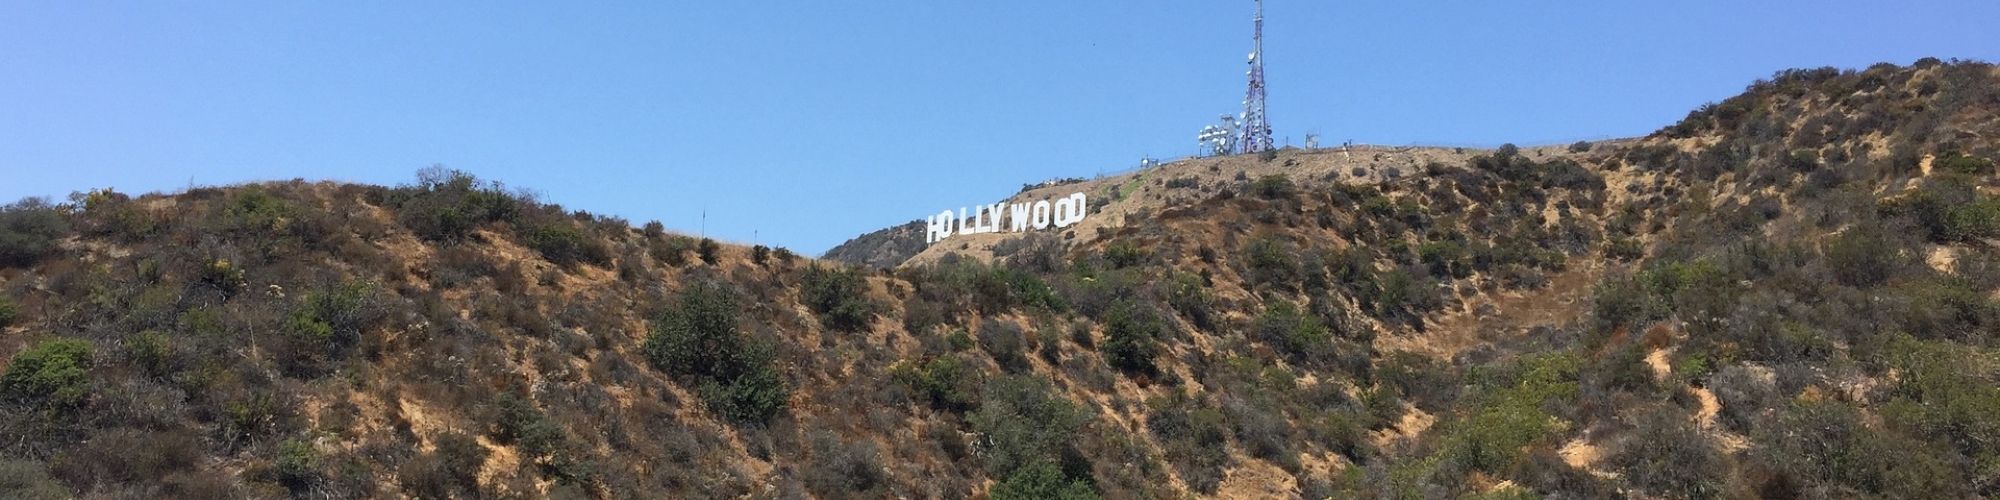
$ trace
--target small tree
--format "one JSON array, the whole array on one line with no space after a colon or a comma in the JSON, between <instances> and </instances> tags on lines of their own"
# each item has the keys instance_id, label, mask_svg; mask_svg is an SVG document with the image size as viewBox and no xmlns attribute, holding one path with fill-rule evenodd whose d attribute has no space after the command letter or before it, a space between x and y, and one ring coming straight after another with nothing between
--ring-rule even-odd
<instances>
[{"instance_id":1,"label":"small tree","mask_svg":"<svg viewBox=\"0 0 2000 500\"><path fill-rule=\"evenodd\" d=\"M1141 373L1150 374L1156 371L1154 359L1159 350L1158 339L1162 325L1149 312L1129 302L1122 302L1110 311L1104 324L1105 338L1101 351L1107 363L1114 367L1129 373Z\"/></svg>"},{"instance_id":2,"label":"small tree","mask_svg":"<svg viewBox=\"0 0 2000 500\"><path fill-rule=\"evenodd\" d=\"M29 265L54 251L56 239L69 232L69 224L63 214L45 200L38 198L26 198L16 203L0 207L0 267Z\"/></svg>"},{"instance_id":3,"label":"small tree","mask_svg":"<svg viewBox=\"0 0 2000 500\"><path fill-rule=\"evenodd\" d=\"M854 268L829 267L816 264L806 270L802 279L802 297L807 306L819 315L822 325L833 330L855 332L867 329L875 315L875 306L868 298L868 286L864 277Z\"/></svg>"},{"instance_id":4,"label":"small tree","mask_svg":"<svg viewBox=\"0 0 2000 500\"><path fill-rule=\"evenodd\" d=\"M1074 403L1052 392L1047 383L1039 378L1024 376L1005 376L990 380L984 389L982 407L969 418L974 430L980 434L988 472L994 477L1009 478L1040 463L1059 463L1064 452L1070 450L1076 434L1090 417Z\"/></svg>"},{"instance_id":5,"label":"small tree","mask_svg":"<svg viewBox=\"0 0 2000 500\"><path fill-rule=\"evenodd\" d=\"M1881 228L1871 224L1862 224L1852 228L1834 238L1826 250L1827 263L1842 284L1857 287L1870 287L1885 282L1899 264L1898 250L1885 236Z\"/></svg>"},{"instance_id":6,"label":"small tree","mask_svg":"<svg viewBox=\"0 0 2000 500\"><path fill-rule=\"evenodd\" d=\"M712 285L695 285L682 295L678 309L668 311L654 321L653 331L641 346L646 357L653 366L687 383L693 384L709 408L728 419L743 422L762 422L784 409L789 392L774 363L771 347L737 332L735 301L722 290Z\"/></svg>"},{"instance_id":7,"label":"small tree","mask_svg":"<svg viewBox=\"0 0 2000 500\"><path fill-rule=\"evenodd\" d=\"M716 265L719 261L719 257L720 245L715 240L708 238L702 238L697 247L697 252L703 262L709 265Z\"/></svg>"},{"instance_id":8,"label":"small tree","mask_svg":"<svg viewBox=\"0 0 2000 500\"><path fill-rule=\"evenodd\" d=\"M0 394L10 400L53 407L72 407L85 401L90 393L89 376L93 361L91 344L81 339L53 339L41 342L18 354L0 377Z\"/></svg>"},{"instance_id":9,"label":"small tree","mask_svg":"<svg viewBox=\"0 0 2000 500\"><path fill-rule=\"evenodd\" d=\"M1274 174L1259 177L1252 186L1252 191L1262 198L1271 199L1289 198L1294 192L1295 188L1291 180L1285 174Z\"/></svg>"},{"instance_id":10,"label":"small tree","mask_svg":"<svg viewBox=\"0 0 2000 500\"><path fill-rule=\"evenodd\" d=\"M527 246L535 250L550 262L563 266L570 266L580 262L601 265L608 263L609 259L608 251L602 243L595 241L586 233L568 221L564 220L538 226L530 229L525 237Z\"/></svg>"}]
</instances>

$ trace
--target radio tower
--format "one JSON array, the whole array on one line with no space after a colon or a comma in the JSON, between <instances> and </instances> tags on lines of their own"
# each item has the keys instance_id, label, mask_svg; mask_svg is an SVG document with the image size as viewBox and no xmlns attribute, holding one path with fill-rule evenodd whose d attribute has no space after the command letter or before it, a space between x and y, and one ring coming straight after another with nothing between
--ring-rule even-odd
<instances>
[{"instance_id":1,"label":"radio tower","mask_svg":"<svg viewBox=\"0 0 2000 500\"><path fill-rule=\"evenodd\" d=\"M1257 153L1273 149L1273 143L1265 112L1265 87L1261 47L1263 17L1261 0L1257 0L1254 36L1255 48L1249 56L1248 89L1245 99L1239 149L1240 153Z\"/></svg>"}]
</instances>

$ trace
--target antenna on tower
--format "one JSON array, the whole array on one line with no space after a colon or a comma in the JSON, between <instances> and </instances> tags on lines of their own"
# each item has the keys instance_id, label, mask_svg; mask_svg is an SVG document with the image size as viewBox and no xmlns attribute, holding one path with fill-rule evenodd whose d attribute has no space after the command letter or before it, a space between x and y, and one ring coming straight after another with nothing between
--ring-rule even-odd
<instances>
[{"instance_id":1,"label":"antenna on tower","mask_svg":"<svg viewBox=\"0 0 2000 500\"><path fill-rule=\"evenodd\" d=\"M1241 124L1242 130L1238 137L1241 142L1237 150L1241 153L1257 153L1274 149L1270 128L1265 115L1265 88L1262 51L1262 0L1256 0L1257 6L1253 34L1254 48L1248 59L1248 90L1245 98Z\"/></svg>"},{"instance_id":2,"label":"antenna on tower","mask_svg":"<svg viewBox=\"0 0 2000 500\"><path fill-rule=\"evenodd\" d=\"M1202 146L1203 153L1212 156L1227 156L1235 153L1236 133L1239 128L1239 123L1234 115L1223 114L1218 117L1218 123L1206 126L1201 130L1197 137Z\"/></svg>"}]
</instances>

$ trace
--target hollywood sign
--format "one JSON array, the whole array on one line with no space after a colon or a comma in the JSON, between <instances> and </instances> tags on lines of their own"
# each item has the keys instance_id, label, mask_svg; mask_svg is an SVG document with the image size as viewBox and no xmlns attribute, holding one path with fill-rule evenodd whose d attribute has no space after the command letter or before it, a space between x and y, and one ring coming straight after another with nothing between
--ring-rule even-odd
<instances>
[{"instance_id":1,"label":"hollywood sign","mask_svg":"<svg viewBox=\"0 0 2000 500\"><path fill-rule=\"evenodd\" d=\"M955 235L995 233L1004 231L1017 232L1067 227L1083 220L1087 212L1086 195L1080 192L1059 199L1038 201L1031 203L997 203L972 207L961 207L955 214L950 208L927 218L926 243L931 244Z\"/></svg>"}]
</instances>

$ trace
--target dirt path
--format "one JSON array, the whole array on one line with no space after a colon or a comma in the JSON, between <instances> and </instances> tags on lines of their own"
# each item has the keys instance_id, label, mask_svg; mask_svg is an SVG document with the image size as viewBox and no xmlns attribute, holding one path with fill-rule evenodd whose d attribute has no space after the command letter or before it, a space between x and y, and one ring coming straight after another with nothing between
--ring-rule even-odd
<instances>
[{"instance_id":1,"label":"dirt path","mask_svg":"<svg viewBox=\"0 0 2000 500\"><path fill-rule=\"evenodd\" d=\"M1413 440L1436 423L1436 417L1425 412L1413 406L1409 406L1394 426L1374 432L1374 445L1379 449L1386 449L1399 440Z\"/></svg>"},{"instance_id":2,"label":"dirt path","mask_svg":"<svg viewBox=\"0 0 2000 500\"><path fill-rule=\"evenodd\" d=\"M1295 496L1295 480L1290 474L1264 460L1238 460L1236 466L1227 472L1227 476L1219 484L1214 498L1248 500L1253 499L1286 498Z\"/></svg>"},{"instance_id":3,"label":"dirt path","mask_svg":"<svg viewBox=\"0 0 2000 500\"><path fill-rule=\"evenodd\" d=\"M1589 306L1589 298L1604 269L1594 263L1588 266L1577 265L1553 276L1547 286L1537 290L1508 291L1469 300L1463 310L1451 313L1439 319L1424 332L1399 332L1385 335L1377 340L1377 346L1383 349L1419 353L1447 361L1464 350L1505 335L1520 334L1537 325L1563 326L1582 316ZM1484 316L1476 313L1484 305L1491 305L1494 313Z\"/></svg>"},{"instance_id":4,"label":"dirt path","mask_svg":"<svg viewBox=\"0 0 2000 500\"><path fill-rule=\"evenodd\" d=\"M1741 435L1731 432L1720 424L1717 419L1721 406L1717 397L1710 390L1700 387L1690 387L1692 391L1698 399L1700 407L1697 411L1695 417L1700 428L1711 435L1724 453L1735 453L1747 450L1750 446L1748 439Z\"/></svg>"},{"instance_id":5,"label":"dirt path","mask_svg":"<svg viewBox=\"0 0 2000 500\"><path fill-rule=\"evenodd\" d=\"M1645 361L1652 371L1655 377L1662 382L1669 381L1671 377L1671 367L1668 361L1668 356L1671 349L1655 349L1646 356Z\"/></svg>"},{"instance_id":6,"label":"dirt path","mask_svg":"<svg viewBox=\"0 0 2000 500\"><path fill-rule=\"evenodd\" d=\"M1697 386L1686 387L1696 398L1698 405L1693 417L1699 429L1712 437L1725 453L1734 453L1748 449L1749 443L1745 437L1731 432L1719 423L1717 418L1721 409L1720 401L1711 390ZM1667 361L1671 349L1655 349L1645 358L1657 378L1663 382L1671 379L1671 367Z\"/></svg>"},{"instance_id":7,"label":"dirt path","mask_svg":"<svg viewBox=\"0 0 2000 500\"><path fill-rule=\"evenodd\" d=\"M1569 465L1580 470L1589 471L1601 460L1603 453L1601 448L1591 443L1587 439L1580 437L1564 444L1558 451L1559 456Z\"/></svg>"}]
</instances>

